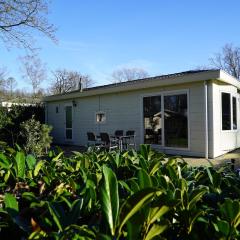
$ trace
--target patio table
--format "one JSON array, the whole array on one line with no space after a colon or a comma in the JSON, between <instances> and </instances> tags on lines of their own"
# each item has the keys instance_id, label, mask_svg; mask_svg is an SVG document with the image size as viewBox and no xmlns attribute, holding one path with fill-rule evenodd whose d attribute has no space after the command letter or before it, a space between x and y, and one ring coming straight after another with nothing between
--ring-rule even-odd
<instances>
[{"instance_id":1,"label":"patio table","mask_svg":"<svg viewBox=\"0 0 240 240\"><path fill-rule=\"evenodd\" d=\"M121 136L117 137L117 138L119 142L119 147L120 151L123 151L123 144L125 140L126 144L127 145L128 145L127 142L128 139L129 141L132 137L134 140L135 136L136 135L123 135L125 136ZM128 146L127 147L128 149Z\"/></svg>"}]
</instances>

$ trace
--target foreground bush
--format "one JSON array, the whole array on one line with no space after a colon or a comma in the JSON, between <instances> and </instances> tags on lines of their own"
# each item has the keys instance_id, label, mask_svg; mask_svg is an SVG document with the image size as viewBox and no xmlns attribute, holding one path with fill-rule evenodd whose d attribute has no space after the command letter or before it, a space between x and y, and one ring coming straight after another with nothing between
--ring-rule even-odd
<instances>
[{"instance_id":1,"label":"foreground bush","mask_svg":"<svg viewBox=\"0 0 240 240\"><path fill-rule=\"evenodd\" d=\"M9 144L7 145L13 146L17 143L21 145L25 145L25 139L23 139L20 133L22 129L21 128L21 123L22 123L30 119L34 116L36 120L40 122L40 123L44 123L45 115L44 111L44 107L42 105L30 106L23 106L13 105L10 109L3 107L0 106L0 141L4 141L5 142Z\"/></svg>"},{"instance_id":2,"label":"foreground bush","mask_svg":"<svg viewBox=\"0 0 240 240\"><path fill-rule=\"evenodd\" d=\"M56 154L50 152L48 157L36 160L32 155L26 155L21 151L16 152L12 149L7 149L0 154L0 239L123 239L239 239L240 209L240 180L238 176L226 168L217 169L206 167L190 167L181 158L169 158L165 162L164 155L151 151L149 146L143 145L139 153L131 151L120 154L115 152L111 153L97 153L93 151L86 153L75 152L73 157L65 158L62 153Z\"/></svg>"},{"instance_id":3,"label":"foreground bush","mask_svg":"<svg viewBox=\"0 0 240 240\"><path fill-rule=\"evenodd\" d=\"M24 148L27 153L30 153L38 157L42 156L47 153L48 149L49 149L52 142L52 138L50 135L50 133L52 129L52 127L46 124L42 124L38 121L32 115L32 118L22 123L21 124L21 134L25 142Z\"/></svg>"}]
</instances>

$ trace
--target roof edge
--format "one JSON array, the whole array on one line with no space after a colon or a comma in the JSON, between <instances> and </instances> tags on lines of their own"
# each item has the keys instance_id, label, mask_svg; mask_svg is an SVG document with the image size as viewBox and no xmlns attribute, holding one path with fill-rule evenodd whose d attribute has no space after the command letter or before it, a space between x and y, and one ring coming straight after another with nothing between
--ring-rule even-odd
<instances>
[{"instance_id":1,"label":"roof edge","mask_svg":"<svg viewBox=\"0 0 240 240\"><path fill-rule=\"evenodd\" d=\"M104 85L87 89L81 92L79 91L75 91L64 94L53 95L45 97L43 101L47 102L65 100L74 98L78 98L96 95L101 95L111 93L115 93L120 92L137 90L143 88L161 87L162 86L181 84L194 82L199 81L203 81L212 79L216 79L221 80L221 70L217 69L209 70L189 71L172 74L152 77L115 84Z\"/></svg>"}]
</instances>

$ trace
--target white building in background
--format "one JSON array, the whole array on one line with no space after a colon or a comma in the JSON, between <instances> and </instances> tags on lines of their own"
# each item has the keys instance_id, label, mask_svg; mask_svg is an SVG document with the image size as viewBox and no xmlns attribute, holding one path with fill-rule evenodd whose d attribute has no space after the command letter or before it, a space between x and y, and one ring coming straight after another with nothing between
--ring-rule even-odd
<instances>
[{"instance_id":1,"label":"white building in background","mask_svg":"<svg viewBox=\"0 0 240 240\"><path fill-rule=\"evenodd\" d=\"M113 84L96 87L75 91L69 93L49 96L44 99L46 108L46 122L53 126L53 133L54 141L59 144L86 145L87 141L87 132L91 131L97 134L104 132L111 134L116 130L135 130L137 145L147 143L165 153L213 158L240 147L240 97L239 93L240 87L240 82L222 70L201 70L199 71L190 71Z\"/></svg>"},{"instance_id":2,"label":"white building in background","mask_svg":"<svg viewBox=\"0 0 240 240\"><path fill-rule=\"evenodd\" d=\"M33 106L37 104L29 103L22 103L7 101L2 101L4 102L0 102L0 106L8 108L11 108L13 106Z\"/></svg>"}]
</instances>

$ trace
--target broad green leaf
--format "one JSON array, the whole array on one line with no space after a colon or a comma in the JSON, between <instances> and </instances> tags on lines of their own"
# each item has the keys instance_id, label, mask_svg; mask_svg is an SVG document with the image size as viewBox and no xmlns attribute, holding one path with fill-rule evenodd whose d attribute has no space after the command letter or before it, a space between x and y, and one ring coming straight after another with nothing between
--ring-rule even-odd
<instances>
[{"instance_id":1,"label":"broad green leaf","mask_svg":"<svg viewBox=\"0 0 240 240\"><path fill-rule=\"evenodd\" d=\"M188 208L189 209L190 209L195 206L197 202L201 200L203 196L204 195L209 191L208 188L209 187L202 186L194 190L193 191L190 195L189 199Z\"/></svg>"},{"instance_id":2,"label":"broad green leaf","mask_svg":"<svg viewBox=\"0 0 240 240\"><path fill-rule=\"evenodd\" d=\"M27 154L26 160L28 168L28 169L33 170L36 164L36 159L33 155L29 154L28 156Z\"/></svg>"},{"instance_id":3,"label":"broad green leaf","mask_svg":"<svg viewBox=\"0 0 240 240\"><path fill-rule=\"evenodd\" d=\"M140 169L138 172L138 180L140 188L141 189L149 187L152 187L151 179L148 174L144 169Z\"/></svg>"},{"instance_id":4,"label":"broad green leaf","mask_svg":"<svg viewBox=\"0 0 240 240\"><path fill-rule=\"evenodd\" d=\"M34 176L37 176L39 172L44 164L44 162L45 161L41 160L36 164L34 171Z\"/></svg>"},{"instance_id":5,"label":"broad green leaf","mask_svg":"<svg viewBox=\"0 0 240 240\"><path fill-rule=\"evenodd\" d=\"M57 226L60 231L64 230L63 229L60 220L61 222L61 217L60 215L55 208L50 202L47 202L47 205L50 213L53 218L53 219Z\"/></svg>"},{"instance_id":6,"label":"broad green leaf","mask_svg":"<svg viewBox=\"0 0 240 240\"><path fill-rule=\"evenodd\" d=\"M162 192L157 189L153 188L146 188L139 191L131 196L124 202L120 212L120 221L119 234L121 234L121 230L122 228L131 217L136 213L143 208L143 207L148 201L154 197L157 192Z\"/></svg>"},{"instance_id":7,"label":"broad green leaf","mask_svg":"<svg viewBox=\"0 0 240 240\"><path fill-rule=\"evenodd\" d=\"M215 226L215 230L216 229L220 232L226 236L227 236L229 235L230 227L228 222L223 220L218 220L216 224L218 226Z\"/></svg>"},{"instance_id":8,"label":"broad green leaf","mask_svg":"<svg viewBox=\"0 0 240 240\"><path fill-rule=\"evenodd\" d=\"M60 158L63 154L63 152L60 152L57 156L52 159L54 161L56 161L60 159Z\"/></svg>"},{"instance_id":9,"label":"broad green leaf","mask_svg":"<svg viewBox=\"0 0 240 240\"><path fill-rule=\"evenodd\" d=\"M145 240L150 240L159 235L163 232L168 228L168 225L166 224L160 225L158 224L154 224L150 229L147 235L144 239Z\"/></svg>"},{"instance_id":10,"label":"broad green leaf","mask_svg":"<svg viewBox=\"0 0 240 240\"><path fill-rule=\"evenodd\" d=\"M161 160L160 162L157 158L157 161L153 164L155 165L151 166L151 169L149 175L153 176L159 169L162 163L161 164Z\"/></svg>"},{"instance_id":11,"label":"broad green leaf","mask_svg":"<svg viewBox=\"0 0 240 240\"><path fill-rule=\"evenodd\" d=\"M22 178L24 178L25 174L25 156L23 152L17 152L15 159L16 160L17 168L17 177Z\"/></svg>"},{"instance_id":12,"label":"broad green leaf","mask_svg":"<svg viewBox=\"0 0 240 240\"><path fill-rule=\"evenodd\" d=\"M160 219L163 215L169 211L169 207L164 205L165 206L160 207L156 207L151 209L149 213L149 221L148 219L149 224L153 224L156 220Z\"/></svg>"},{"instance_id":13,"label":"broad green leaf","mask_svg":"<svg viewBox=\"0 0 240 240\"><path fill-rule=\"evenodd\" d=\"M235 200L227 199L225 201L220 207L221 214L232 224L236 224L236 222L239 222L240 216L240 204L239 200Z\"/></svg>"},{"instance_id":14,"label":"broad green leaf","mask_svg":"<svg viewBox=\"0 0 240 240\"><path fill-rule=\"evenodd\" d=\"M103 213L108 223L112 236L114 236L118 219L119 205L118 184L117 179L114 172L109 168L104 165L103 166L103 178L102 183L100 187L100 199Z\"/></svg>"},{"instance_id":15,"label":"broad green leaf","mask_svg":"<svg viewBox=\"0 0 240 240\"><path fill-rule=\"evenodd\" d=\"M18 215L19 210L18 203L16 199L12 194L6 193L4 197L5 210L8 212L11 217L16 217L14 216Z\"/></svg>"},{"instance_id":16,"label":"broad green leaf","mask_svg":"<svg viewBox=\"0 0 240 240\"><path fill-rule=\"evenodd\" d=\"M141 144L140 147L140 153L143 157L145 160L149 160L149 154L151 150L150 149L150 145L146 144Z\"/></svg>"},{"instance_id":17,"label":"broad green leaf","mask_svg":"<svg viewBox=\"0 0 240 240\"><path fill-rule=\"evenodd\" d=\"M71 209L68 216L68 222L69 220L68 225L77 223L77 221L80 216L81 211L83 204L83 199L79 199L75 200L72 204Z\"/></svg>"},{"instance_id":18,"label":"broad green leaf","mask_svg":"<svg viewBox=\"0 0 240 240\"><path fill-rule=\"evenodd\" d=\"M213 177L209 168L207 167L206 170L210 181L213 185Z\"/></svg>"}]
</instances>

